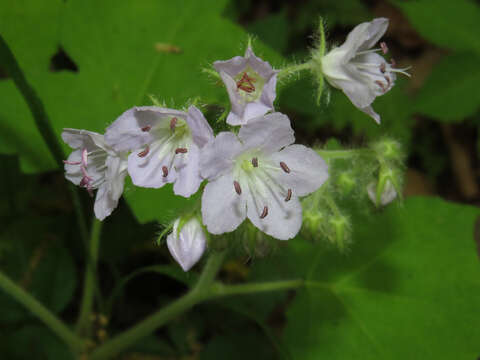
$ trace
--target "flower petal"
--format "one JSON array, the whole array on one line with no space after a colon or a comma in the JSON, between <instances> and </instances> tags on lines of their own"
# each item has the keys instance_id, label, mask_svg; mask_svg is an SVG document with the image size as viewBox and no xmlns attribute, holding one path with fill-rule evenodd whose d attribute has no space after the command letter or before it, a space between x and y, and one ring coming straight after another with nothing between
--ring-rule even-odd
<instances>
[{"instance_id":1,"label":"flower petal","mask_svg":"<svg viewBox=\"0 0 480 360\"><path fill-rule=\"evenodd\" d=\"M281 151L271 155L271 159L275 164L275 166L279 166L280 162L284 162L289 169L288 173L282 170L278 170L273 176L283 185L287 188L291 188L295 196L304 196L317 190L328 178L328 167L325 161L313 150L302 145L295 144L287 147Z\"/></svg>"},{"instance_id":2,"label":"flower petal","mask_svg":"<svg viewBox=\"0 0 480 360\"><path fill-rule=\"evenodd\" d=\"M246 216L246 201L244 195L238 195L235 190L232 173L228 173L208 183L205 188L202 197L202 219L209 232L213 234L220 234L233 231L243 222Z\"/></svg>"},{"instance_id":3,"label":"flower petal","mask_svg":"<svg viewBox=\"0 0 480 360\"><path fill-rule=\"evenodd\" d=\"M106 150L106 146L104 136L98 133L80 129L64 128L61 136L64 142L68 144L71 148L76 149L82 149L86 148L89 152L99 147Z\"/></svg>"},{"instance_id":4,"label":"flower petal","mask_svg":"<svg viewBox=\"0 0 480 360\"><path fill-rule=\"evenodd\" d=\"M249 66L256 72L265 79L268 79L277 73L268 62L263 60L255 55L252 50L250 46L246 48L245 57L247 60Z\"/></svg>"},{"instance_id":5,"label":"flower petal","mask_svg":"<svg viewBox=\"0 0 480 360\"><path fill-rule=\"evenodd\" d=\"M162 147L156 147L152 146L152 148L148 154L144 157L140 157L137 152L131 153L128 157L128 171L133 183L137 186L151 188L159 188L165 185L165 184L174 182L177 176L175 169L171 167L172 161L173 153L166 156L160 157L161 153ZM168 174L165 178L161 167L166 166L168 170Z\"/></svg>"},{"instance_id":6,"label":"flower petal","mask_svg":"<svg viewBox=\"0 0 480 360\"><path fill-rule=\"evenodd\" d=\"M175 194L185 197L190 197L192 194L196 193L202 181L200 174L200 150L193 142L189 147L187 154L180 154L176 155L175 166L177 174L173 189Z\"/></svg>"},{"instance_id":7,"label":"flower petal","mask_svg":"<svg viewBox=\"0 0 480 360\"><path fill-rule=\"evenodd\" d=\"M186 222L178 233L178 227L181 219L177 219L174 224L172 233L167 238L167 245L170 252L173 257L180 265L184 271L188 271L192 266L196 264L203 254L206 248L206 236L199 222L195 217Z\"/></svg>"},{"instance_id":8,"label":"flower petal","mask_svg":"<svg viewBox=\"0 0 480 360\"><path fill-rule=\"evenodd\" d=\"M373 110L372 106L367 106L369 107L359 108L359 109L366 114L373 118L377 124L379 124L381 123L381 119L380 115Z\"/></svg>"},{"instance_id":9,"label":"flower petal","mask_svg":"<svg viewBox=\"0 0 480 360\"><path fill-rule=\"evenodd\" d=\"M94 207L94 211L95 215L99 220L103 220L112 213L113 210L117 207L119 198L114 198L111 193L109 187L108 183L104 183L103 185L98 188L95 201Z\"/></svg>"},{"instance_id":10,"label":"flower petal","mask_svg":"<svg viewBox=\"0 0 480 360\"><path fill-rule=\"evenodd\" d=\"M205 118L203 114L199 109L194 106L190 106L188 110L186 121L191 131L193 140L198 147L201 148L208 142L214 139L213 131Z\"/></svg>"},{"instance_id":11,"label":"flower petal","mask_svg":"<svg viewBox=\"0 0 480 360\"><path fill-rule=\"evenodd\" d=\"M247 63L247 58L240 56L236 56L226 61L214 61L213 65L217 72L221 75L222 71L228 75L232 78L242 71L243 71Z\"/></svg>"},{"instance_id":12,"label":"flower petal","mask_svg":"<svg viewBox=\"0 0 480 360\"><path fill-rule=\"evenodd\" d=\"M232 169L234 157L242 151L242 145L239 141L236 135L230 132L220 132L214 139L214 140L208 143L202 148L200 160L201 164L200 170L202 177L211 180Z\"/></svg>"},{"instance_id":13,"label":"flower petal","mask_svg":"<svg viewBox=\"0 0 480 360\"><path fill-rule=\"evenodd\" d=\"M142 130L148 127L153 127L159 124L161 120L167 117L177 117L186 118L186 112L153 106L142 106L133 108L126 111L107 128L105 135L106 142L117 152L138 150L145 145L150 143L155 140L150 132Z\"/></svg>"},{"instance_id":14,"label":"flower petal","mask_svg":"<svg viewBox=\"0 0 480 360\"><path fill-rule=\"evenodd\" d=\"M345 61L352 59L358 51L363 51L372 47L384 34L388 26L388 18L377 18L369 22L365 22L358 25L349 33L346 40L339 48L343 52L345 53Z\"/></svg>"},{"instance_id":15,"label":"flower petal","mask_svg":"<svg viewBox=\"0 0 480 360\"><path fill-rule=\"evenodd\" d=\"M127 159L116 156L109 156L106 161L107 169L105 173L105 179L109 185L112 199L118 200L123 193L125 176L127 175Z\"/></svg>"},{"instance_id":16,"label":"flower petal","mask_svg":"<svg viewBox=\"0 0 480 360\"><path fill-rule=\"evenodd\" d=\"M297 197L293 196L287 203L273 192L268 192L264 194L263 199L256 198L255 194L248 190L247 195L247 216L256 227L265 233L280 240L287 240L295 237L301 228L302 220L302 210L301 205ZM260 217L264 211L264 206L268 206L268 214L263 218Z\"/></svg>"},{"instance_id":17,"label":"flower petal","mask_svg":"<svg viewBox=\"0 0 480 360\"><path fill-rule=\"evenodd\" d=\"M79 185L83 176L80 165L73 165L69 163L80 163L82 159L82 151L83 150L79 149L72 152L69 156L66 163L64 164L65 176L67 179L76 185Z\"/></svg>"},{"instance_id":18,"label":"flower petal","mask_svg":"<svg viewBox=\"0 0 480 360\"><path fill-rule=\"evenodd\" d=\"M264 154L268 154L277 151L282 148L293 143L295 140L293 129L291 127L289 118L285 115L277 112L253 119L252 119L240 129L238 136L246 148L256 148L261 149Z\"/></svg>"}]
</instances>

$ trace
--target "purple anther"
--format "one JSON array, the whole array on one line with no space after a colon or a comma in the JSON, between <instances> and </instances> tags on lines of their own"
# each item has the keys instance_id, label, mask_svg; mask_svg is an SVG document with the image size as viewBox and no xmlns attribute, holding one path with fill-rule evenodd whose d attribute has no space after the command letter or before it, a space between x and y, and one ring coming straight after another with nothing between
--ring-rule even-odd
<instances>
[{"instance_id":1,"label":"purple anther","mask_svg":"<svg viewBox=\"0 0 480 360\"><path fill-rule=\"evenodd\" d=\"M241 187L238 181L235 181L233 182L235 190L238 195L241 195L242 192Z\"/></svg>"},{"instance_id":2,"label":"purple anther","mask_svg":"<svg viewBox=\"0 0 480 360\"><path fill-rule=\"evenodd\" d=\"M264 206L262 213L260 216L260 220L261 219L265 218L268 214L268 207L266 206Z\"/></svg>"}]
</instances>

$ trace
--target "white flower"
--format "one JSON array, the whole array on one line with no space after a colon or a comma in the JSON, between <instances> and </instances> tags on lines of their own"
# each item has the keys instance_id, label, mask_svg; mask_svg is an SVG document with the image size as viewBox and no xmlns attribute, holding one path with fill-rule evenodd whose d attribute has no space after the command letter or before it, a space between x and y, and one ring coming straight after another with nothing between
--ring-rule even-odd
<instances>
[{"instance_id":1,"label":"white flower","mask_svg":"<svg viewBox=\"0 0 480 360\"><path fill-rule=\"evenodd\" d=\"M173 257L180 265L184 271L188 271L192 266L196 264L203 254L206 248L206 235L199 221L194 216L182 226L179 231L178 227L180 223L180 219L178 219L174 222L173 231L167 238L167 245L170 252Z\"/></svg>"},{"instance_id":2,"label":"white flower","mask_svg":"<svg viewBox=\"0 0 480 360\"><path fill-rule=\"evenodd\" d=\"M105 136L106 142L118 151L133 151L128 157L128 171L134 184L142 187L159 188L168 183L174 183L174 190L175 194L188 197L197 191L202 180L199 171L199 156L200 148L213 138L213 132L203 115L196 107L192 106L186 112L152 106L145 106L132 108L124 113L111 125L107 129Z\"/></svg>"},{"instance_id":3,"label":"white flower","mask_svg":"<svg viewBox=\"0 0 480 360\"><path fill-rule=\"evenodd\" d=\"M355 106L373 118L376 122L380 124L380 117L373 109L371 105L375 98L386 93L393 87L396 77L396 72L409 76L405 69L394 69L394 63L390 64L376 52L381 51L386 54L388 49L385 43L381 43L379 48L371 49L386 32L388 25L388 18L377 18L372 21L359 24L350 32L344 44L339 47L333 49L321 59L322 72L331 85L343 91Z\"/></svg>"},{"instance_id":4,"label":"white flower","mask_svg":"<svg viewBox=\"0 0 480 360\"><path fill-rule=\"evenodd\" d=\"M109 216L118 203L118 201L123 192L124 180L127 173L127 153L117 152L107 145L103 135L85 130L70 129L66 128L62 133L62 139L71 147L75 149L64 163L65 163L66 178L75 184L86 188L89 193L93 196L93 189L98 189L96 195L94 207L95 215L100 221Z\"/></svg>"},{"instance_id":5,"label":"white flower","mask_svg":"<svg viewBox=\"0 0 480 360\"><path fill-rule=\"evenodd\" d=\"M394 200L397 196L397 193L391 181L387 180L384 188L380 198L380 203L383 207L384 206L388 204ZM374 204L377 204L376 191L377 193L377 183L373 182L372 181L367 187L368 196Z\"/></svg>"},{"instance_id":6,"label":"white flower","mask_svg":"<svg viewBox=\"0 0 480 360\"><path fill-rule=\"evenodd\" d=\"M226 87L231 103L231 110L227 118L227 123L231 125L240 125L245 124L251 119L263 115L273 109L273 102L276 96L277 71L273 70L270 64L262 60L255 55L250 47L247 47L244 57L238 56L226 61L217 61L213 64L215 68L219 73Z\"/></svg>"},{"instance_id":7,"label":"white flower","mask_svg":"<svg viewBox=\"0 0 480 360\"><path fill-rule=\"evenodd\" d=\"M241 127L238 137L231 132L222 132L202 149L201 166L202 175L209 180L202 197L202 217L208 231L213 234L220 234L233 231L248 217L254 225L262 231L276 238L284 240L294 237L299 231L302 221L302 210L298 196L304 196L318 189L328 178L327 166L324 160L312 150L302 145L291 145L295 139L288 117L279 113L275 113L250 120L248 124Z\"/></svg>"}]
</instances>

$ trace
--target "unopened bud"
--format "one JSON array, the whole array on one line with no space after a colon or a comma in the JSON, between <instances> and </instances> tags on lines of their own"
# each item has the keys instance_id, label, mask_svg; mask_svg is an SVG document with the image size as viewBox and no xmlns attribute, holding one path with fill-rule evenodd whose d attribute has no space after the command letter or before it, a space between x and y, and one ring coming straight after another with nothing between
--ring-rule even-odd
<instances>
[{"instance_id":1,"label":"unopened bud","mask_svg":"<svg viewBox=\"0 0 480 360\"><path fill-rule=\"evenodd\" d=\"M394 140L390 139L384 139L372 144L372 148L375 152L379 158L383 159L388 162L396 162L403 161L404 157L404 154L401 147L400 143Z\"/></svg>"},{"instance_id":2,"label":"unopened bud","mask_svg":"<svg viewBox=\"0 0 480 360\"><path fill-rule=\"evenodd\" d=\"M356 184L355 178L353 177L351 172L345 172L341 174L340 174L338 178L337 184L344 194L348 194L352 191Z\"/></svg>"},{"instance_id":3,"label":"unopened bud","mask_svg":"<svg viewBox=\"0 0 480 360\"><path fill-rule=\"evenodd\" d=\"M346 216L340 215L336 215L331 217L328 221L330 228L331 228L328 237L329 241L337 247L341 252L345 251L351 239L351 225L349 220Z\"/></svg>"},{"instance_id":4,"label":"unopened bud","mask_svg":"<svg viewBox=\"0 0 480 360\"><path fill-rule=\"evenodd\" d=\"M206 235L204 230L197 217L193 217L185 222L179 218L174 223L172 233L167 238L168 249L173 257L180 265L184 271L188 271L192 266L196 264L203 254L206 248Z\"/></svg>"},{"instance_id":5,"label":"unopened bud","mask_svg":"<svg viewBox=\"0 0 480 360\"><path fill-rule=\"evenodd\" d=\"M370 183L367 187L368 196L376 206L380 205L385 206L391 202L397 197L397 193L390 179L386 179L384 183L379 182L375 183L375 182Z\"/></svg>"}]
</instances>

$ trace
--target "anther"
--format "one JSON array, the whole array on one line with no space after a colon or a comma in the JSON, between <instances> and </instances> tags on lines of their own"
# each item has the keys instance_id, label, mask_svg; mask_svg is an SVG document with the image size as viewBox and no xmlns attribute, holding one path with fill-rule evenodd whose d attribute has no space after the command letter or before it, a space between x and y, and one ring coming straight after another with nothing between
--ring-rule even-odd
<instances>
[{"instance_id":1,"label":"anther","mask_svg":"<svg viewBox=\"0 0 480 360\"><path fill-rule=\"evenodd\" d=\"M285 198L285 202L288 202L291 198L292 194L292 190L290 189L288 189L287 192L287 194Z\"/></svg>"},{"instance_id":2,"label":"anther","mask_svg":"<svg viewBox=\"0 0 480 360\"><path fill-rule=\"evenodd\" d=\"M237 89L240 89L246 92L250 93L255 91L255 87L253 84L256 80L252 78L251 79L245 71L241 79L237 81L236 86L237 84Z\"/></svg>"},{"instance_id":3,"label":"anther","mask_svg":"<svg viewBox=\"0 0 480 360\"><path fill-rule=\"evenodd\" d=\"M151 126L147 125L147 126L141 128L142 131L145 132L149 132L151 130Z\"/></svg>"},{"instance_id":4,"label":"anther","mask_svg":"<svg viewBox=\"0 0 480 360\"><path fill-rule=\"evenodd\" d=\"M391 58L390 61L392 67L396 67L396 65L397 65L395 60L393 59L395 58Z\"/></svg>"},{"instance_id":5,"label":"anther","mask_svg":"<svg viewBox=\"0 0 480 360\"><path fill-rule=\"evenodd\" d=\"M376 80L375 83L379 86L380 86L383 92L387 91L386 90L384 83L380 82L382 81Z\"/></svg>"},{"instance_id":6,"label":"anther","mask_svg":"<svg viewBox=\"0 0 480 360\"><path fill-rule=\"evenodd\" d=\"M139 158L140 157L142 158L146 156L147 156L150 150L148 144L146 148L145 149L145 150L142 151L137 154Z\"/></svg>"},{"instance_id":7,"label":"anther","mask_svg":"<svg viewBox=\"0 0 480 360\"><path fill-rule=\"evenodd\" d=\"M254 157L251 159L251 162L253 166L254 167L258 167L258 158Z\"/></svg>"},{"instance_id":8,"label":"anther","mask_svg":"<svg viewBox=\"0 0 480 360\"><path fill-rule=\"evenodd\" d=\"M383 75L386 71L386 64L384 63L383 62L380 66L380 70Z\"/></svg>"},{"instance_id":9,"label":"anther","mask_svg":"<svg viewBox=\"0 0 480 360\"><path fill-rule=\"evenodd\" d=\"M175 154L183 153L182 154L189 152L188 151L188 149L186 148L178 148L175 150Z\"/></svg>"},{"instance_id":10,"label":"anther","mask_svg":"<svg viewBox=\"0 0 480 360\"><path fill-rule=\"evenodd\" d=\"M266 206L264 206L263 210L260 216L260 220L261 219L265 218L268 214L268 207Z\"/></svg>"},{"instance_id":11,"label":"anther","mask_svg":"<svg viewBox=\"0 0 480 360\"><path fill-rule=\"evenodd\" d=\"M241 187L238 181L235 181L233 182L235 190L238 195L241 195Z\"/></svg>"},{"instance_id":12,"label":"anther","mask_svg":"<svg viewBox=\"0 0 480 360\"><path fill-rule=\"evenodd\" d=\"M173 117L170 122L170 127L171 131L174 131L178 120L176 117Z\"/></svg>"},{"instance_id":13,"label":"anther","mask_svg":"<svg viewBox=\"0 0 480 360\"><path fill-rule=\"evenodd\" d=\"M163 177L167 177L168 175L168 168L166 166L162 166Z\"/></svg>"},{"instance_id":14,"label":"anther","mask_svg":"<svg viewBox=\"0 0 480 360\"><path fill-rule=\"evenodd\" d=\"M381 42L380 45L381 49L383 53L383 54L387 54L389 49L388 48L388 47L385 42Z\"/></svg>"},{"instance_id":15,"label":"anther","mask_svg":"<svg viewBox=\"0 0 480 360\"><path fill-rule=\"evenodd\" d=\"M290 169L289 168L286 164L286 163L282 161L281 163L280 161L280 166L285 173L290 173Z\"/></svg>"}]
</instances>

